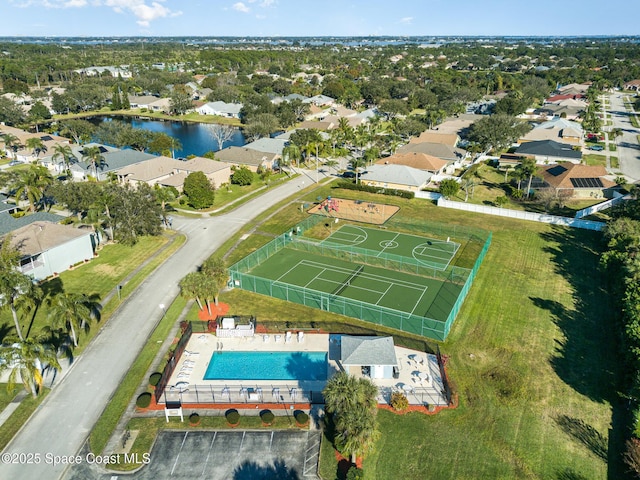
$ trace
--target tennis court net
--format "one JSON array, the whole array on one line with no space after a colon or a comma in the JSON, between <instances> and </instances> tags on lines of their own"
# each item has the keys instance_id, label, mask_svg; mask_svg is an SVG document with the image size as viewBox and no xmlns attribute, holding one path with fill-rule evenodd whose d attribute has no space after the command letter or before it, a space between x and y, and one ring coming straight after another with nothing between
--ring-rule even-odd
<instances>
[{"instance_id":1,"label":"tennis court net","mask_svg":"<svg viewBox=\"0 0 640 480\"><path fill-rule=\"evenodd\" d=\"M338 287L332 294L336 296L343 292L359 274L363 271L364 267L364 265L360 265L350 276L347 280Z\"/></svg>"}]
</instances>

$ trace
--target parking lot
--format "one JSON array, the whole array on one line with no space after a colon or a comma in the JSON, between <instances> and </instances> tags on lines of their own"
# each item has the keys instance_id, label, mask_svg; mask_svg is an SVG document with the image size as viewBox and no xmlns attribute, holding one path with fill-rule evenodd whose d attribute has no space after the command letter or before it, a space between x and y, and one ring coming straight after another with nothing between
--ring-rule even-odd
<instances>
[{"instance_id":1,"label":"parking lot","mask_svg":"<svg viewBox=\"0 0 640 480\"><path fill-rule=\"evenodd\" d=\"M71 468L64 477L68 480L121 480L125 479L138 480L190 480L197 479L220 480L254 480L267 479L294 480L317 479L317 466L321 435L320 431L211 431L161 432L151 452L150 463L134 473L110 473L95 465L82 464Z\"/></svg>"}]
</instances>

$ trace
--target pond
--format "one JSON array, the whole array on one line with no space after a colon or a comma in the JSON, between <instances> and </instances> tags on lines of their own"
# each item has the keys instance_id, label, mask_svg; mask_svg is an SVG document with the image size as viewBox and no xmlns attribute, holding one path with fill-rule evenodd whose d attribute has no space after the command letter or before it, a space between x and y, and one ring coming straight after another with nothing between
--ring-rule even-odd
<instances>
[{"instance_id":1,"label":"pond","mask_svg":"<svg viewBox=\"0 0 640 480\"><path fill-rule=\"evenodd\" d=\"M206 152L219 150L217 143L212 137L211 132L212 124L173 121L149 120L126 116L104 116L91 119L92 123L98 125L102 122L117 120L130 124L132 127L144 129L151 131L164 133L179 140L182 145L182 150L175 150L175 157L185 157L189 155L201 156ZM241 130L236 127L233 137L228 141L223 143L223 148L230 146L241 146L245 144L246 140Z\"/></svg>"}]
</instances>

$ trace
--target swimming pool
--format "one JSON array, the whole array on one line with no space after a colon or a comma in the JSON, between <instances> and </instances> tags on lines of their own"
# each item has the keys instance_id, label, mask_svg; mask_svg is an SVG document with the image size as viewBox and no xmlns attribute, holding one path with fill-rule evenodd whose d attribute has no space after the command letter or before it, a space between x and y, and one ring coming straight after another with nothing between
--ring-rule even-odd
<instances>
[{"instance_id":1,"label":"swimming pool","mask_svg":"<svg viewBox=\"0 0 640 480\"><path fill-rule=\"evenodd\" d=\"M327 379L327 352L269 352L228 351L213 353L203 380L274 380L323 381Z\"/></svg>"}]
</instances>

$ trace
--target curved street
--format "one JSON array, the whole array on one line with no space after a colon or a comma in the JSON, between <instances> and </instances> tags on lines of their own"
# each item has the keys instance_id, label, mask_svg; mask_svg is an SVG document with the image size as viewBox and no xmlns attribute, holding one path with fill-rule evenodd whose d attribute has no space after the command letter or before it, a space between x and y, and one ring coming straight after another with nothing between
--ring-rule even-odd
<instances>
[{"instance_id":1,"label":"curved street","mask_svg":"<svg viewBox=\"0 0 640 480\"><path fill-rule=\"evenodd\" d=\"M45 455L67 457L77 455L101 413L163 314L160 304L169 305L179 293L178 281L198 266L244 225L269 208L313 183L317 172L303 172L303 175L274 188L224 215L200 219L174 218L174 227L186 234L187 240L184 246L148 277L132 295L110 319L80 357L68 368L63 377L4 451L3 461L7 454L40 454L40 463L0 463L0 478L17 480L60 479L67 465L55 465L45 461Z\"/></svg>"}]
</instances>

